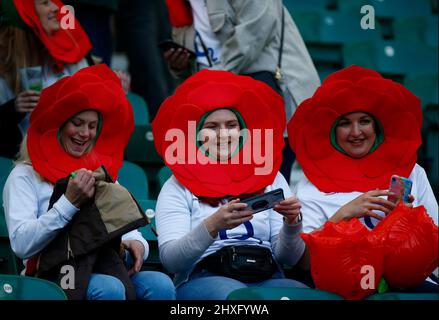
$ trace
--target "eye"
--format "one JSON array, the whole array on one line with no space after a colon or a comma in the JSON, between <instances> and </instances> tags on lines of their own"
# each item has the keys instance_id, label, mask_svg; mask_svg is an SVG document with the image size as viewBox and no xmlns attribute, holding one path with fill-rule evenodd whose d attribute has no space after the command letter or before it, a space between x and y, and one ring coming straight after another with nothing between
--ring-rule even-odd
<instances>
[{"instance_id":1,"label":"eye","mask_svg":"<svg viewBox=\"0 0 439 320\"><path fill-rule=\"evenodd\" d=\"M362 119L360 120L360 124L365 125L367 125L371 123L372 121L373 120L369 119L365 118L367 119Z\"/></svg>"},{"instance_id":2,"label":"eye","mask_svg":"<svg viewBox=\"0 0 439 320\"><path fill-rule=\"evenodd\" d=\"M348 121L343 120L339 122L338 126L342 127L346 127L350 125L350 122Z\"/></svg>"},{"instance_id":3,"label":"eye","mask_svg":"<svg viewBox=\"0 0 439 320\"><path fill-rule=\"evenodd\" d=\"M80 120L74 119L70 121L75 127L78 127L82 125L82 122Z\"/></svg>"}]
</instances>

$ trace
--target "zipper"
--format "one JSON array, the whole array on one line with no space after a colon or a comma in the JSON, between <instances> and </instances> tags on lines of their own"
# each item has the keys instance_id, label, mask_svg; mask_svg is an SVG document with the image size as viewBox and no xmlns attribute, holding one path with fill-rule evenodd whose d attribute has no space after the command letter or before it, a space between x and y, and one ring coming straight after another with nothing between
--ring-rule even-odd
<instances>
[{"instance_id":1,"label":"zipper","mask_svg":"<svg viewBox=\"0 0 439 320\"><path fill-rule=\"evenodd\" d=\"M70 256L73 260L75 257L71 248L69 235L67 235L67 260L71 259L70 258Z\"/></svg>"}]
</instances>

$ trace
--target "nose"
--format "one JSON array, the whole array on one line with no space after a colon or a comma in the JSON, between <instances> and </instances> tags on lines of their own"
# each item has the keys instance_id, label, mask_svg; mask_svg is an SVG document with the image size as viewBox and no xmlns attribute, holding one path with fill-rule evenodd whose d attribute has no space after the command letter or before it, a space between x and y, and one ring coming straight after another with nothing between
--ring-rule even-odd
<instances>
[{"instance_id":1,"label":"nose","mask_svg":"<svg viewBox=\"0 0 439 320\"><path fill-rule=\"evenodd\" d=\"M354 123L352 127L351 135L356 137L357 136L361 135L362 133L360 126L358 123Z\"/></svg>"},{"instance_id":2,"label":"nose","mask_svg":"<svg viewBox=\"0 0 439 320\"><path fill-rule=\"evenodd\" d=\"M51 1L50 2L50 11L54 13L58 12L59 9L57 5Z\"/></svg>"},{"instance_id":3,"label":"nose","mask_svg":"<svg viewBox=\"0 0 439 320\"><path fill-rule=\"evenodd\" d=\"M91 132L89 128L87 127L89 126L84 126L79 130L79 134L81 138L87 138L89 137Z\"/></svg>"}]
</instances>

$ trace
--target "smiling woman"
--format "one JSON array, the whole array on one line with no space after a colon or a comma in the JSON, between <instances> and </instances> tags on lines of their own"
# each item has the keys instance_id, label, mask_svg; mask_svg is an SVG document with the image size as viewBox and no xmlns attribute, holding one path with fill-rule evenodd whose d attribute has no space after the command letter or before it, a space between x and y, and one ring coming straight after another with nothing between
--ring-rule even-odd
<instances>
[{"instance_id":1,"label":"smiling woman","mask_svg":"<svg viewBox=\"0 0 439 320\"><path fill-rule=\"evenodd\" d=\"M66 152L75 157L80 157L85 153L91 150L97 138L98 130L101 124L99 124L100 118L98 111L88 110L90 111L84 111L77 114L67 121L60 129L60 142Z\"/></svg>"},{"instance_id":2,"label":"smiling woman","mask_svg":"<svg viewBox=\"0 0 439 320\"><path fill-rule=\"evenodd\" d=\"M3 195L6 220L12 248L16 255L25 260L25 275L42 277L62 285L62 265L74 265L75 277L74 287L63 287L69 299L99 300L104 299L173 299L175 295L172 281L165 274L158 272L139 272L144 260L148 257L149 245L137 229L145 224L146 218L127 190L115 182L123 160L124 149L134 128L133 112L117 76L105 64L82 69L72 76L66 76L42 91L40 101L31 115L27 137L21 147L22 153L6 182ZM105 214L114 221L106 224L100 210L105 206ZM54 252L52 248L63 248Z\"/></svg>"},{"instance_id":3,"label":"smiling woman","mask_svg":"<svg viewBox=\"0 0 439 320\"><path fill-rule=\"evenodd\" d=\"M354 158L361 158L371 152L376 141L376 126L375 121L372 116L364 112L355 112L341 116L336 123L335 127L336 147L340 148L348 155Z\"/></svg>"},{"instance_id":4,"label":"smiling woman","mask_svg":"<svg viewBox=\"0 0 439 320\"><path fill-rule=\"evenodd\" d=\"M60 26L57 16L59 9L55 3L50 0L35 0L35 9L40 21L43 28L47 35L51 35L55 32L59 30Z\"/></svg>"}]
</instances>

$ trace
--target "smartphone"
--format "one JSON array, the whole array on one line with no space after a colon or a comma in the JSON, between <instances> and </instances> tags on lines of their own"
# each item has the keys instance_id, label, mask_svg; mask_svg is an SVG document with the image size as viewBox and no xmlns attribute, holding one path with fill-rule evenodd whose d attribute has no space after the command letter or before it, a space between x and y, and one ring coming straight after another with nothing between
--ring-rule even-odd
<instances>
[{"instance_id":1,"label":"smartphone","mask_svg":"<svg viewBox=\"0 0 439 320\"><path fill-rule=\"evenodd\" d=\"M194 52L179 44L171 40L167 39L158 43L158 47L164 52L165 52L173 48L174 49L176 50L180 48L188 52L189 53L191 58L195 58L196 56L195 52Z\"/></svg>"},{"instance_id":2,"label":"smartphone","mask_svg":"<svg viewBox=\"0 0 439 320\"><path fill-rule=\"evenodd\" d=\"M280 188L251 198L249 198L239 201L242 203L246 203L248 207L243 210L248 210L248 209L252 210L253 214L273 208L277 204L283 200L284 200L284 196L283 189Z\"/></svg>"},{"instance_id":3,"label":"smartphone","mask_svg":"<svg viewBox=\"0 0 439 320\"><path fill-rule=\"evenodd\" d=\"M411 192L412 186L412 181L406 178L395 175L392 175L390 183L389 191L395 193L395 196L388 196L388 200L394 203L396 203L401 199L402 199L404 203L409 203L409 196Z\"/></svg>"}]
</instances>

